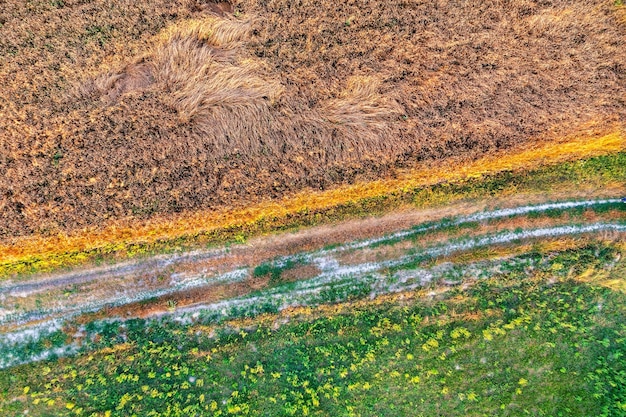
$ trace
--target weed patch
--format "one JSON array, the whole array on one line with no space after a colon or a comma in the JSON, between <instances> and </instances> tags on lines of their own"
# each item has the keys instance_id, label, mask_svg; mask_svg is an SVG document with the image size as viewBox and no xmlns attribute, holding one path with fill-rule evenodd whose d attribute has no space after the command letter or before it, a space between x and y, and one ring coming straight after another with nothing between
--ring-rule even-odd
<instances>
[{"instance_id":1,"label":"weed patch","mask_svg":"<svg viewBox=\"0 0 626 417\"><path fill-rule=\"evenodd\" d=\"M102 328L104 347L57 362L41 362L0 371L0 410L15 415L27 408L35 415L75 415L77 409L85 415L122 415L130 411L145 414L179 410L184 413L301 415L305 413L383 415L419 413L430 415L445 411L449 415L516 413L519 409L551 414L618 416L624 399L621 387L626 349L623 323L626 318L624 294L566 279L549 283L550 275L538 274L520 281L518 273L509 272L477 283L465 291L443 293L435 299L410 298L399 304L397 300L340 304L306 312L299 316L269 315L242 328L236 321L207 333L201 325L160 322L128 321L122 326L112 323Z\"/></svg>"}]
</instances>

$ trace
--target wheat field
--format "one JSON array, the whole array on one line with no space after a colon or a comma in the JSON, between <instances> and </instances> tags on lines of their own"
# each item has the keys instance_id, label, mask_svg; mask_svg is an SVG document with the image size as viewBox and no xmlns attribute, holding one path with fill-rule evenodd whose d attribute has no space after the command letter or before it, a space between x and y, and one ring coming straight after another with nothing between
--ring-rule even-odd
<instances>
[{"instance_id":1,"label":"wheat field","mask_svg":"<svg viewBox=\"0 0 626 417\"><path fill-rule=\"evenodd\" d=\"M231 3L188 0L152 1L149 6L128 0L4 1L0 12L0 241L22 236L52 236L110 224L202 210L236 209L297 194L395 176L399 170L433 166L444 160L472 163L485 154L537 143L554 143L566 136L590 129L601 135L623 130L625 85L624 9L606 1L509 1L463 2L355 1L238 0Z\"/></svg>"}]
</instances>

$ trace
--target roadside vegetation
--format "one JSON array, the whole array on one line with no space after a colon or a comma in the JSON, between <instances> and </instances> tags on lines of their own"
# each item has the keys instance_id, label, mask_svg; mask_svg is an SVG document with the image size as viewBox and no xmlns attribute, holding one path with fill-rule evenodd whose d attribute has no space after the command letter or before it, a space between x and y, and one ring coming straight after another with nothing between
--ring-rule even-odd
<instances>
[{"instance_id":1,"label":"roadside vegetation","mask_svg":"<svg viewBox=\"0 0 626 417\"><path fill-rule=\"evenodd\" d=\"M245 209L214 213L201 212L176 219L164 219L137 225L119 225L99 230L73 234L19 240L0 246L0 279L88 263L99 263L133 257L186 250L228 242L241 243L256 235L375 215L396 209L442 207L457 203L481 204L482 200L498 196L503 205L507 205L506 198L521 194L540 197L562 190L554 195L556 199L562 196L612 196L626 193L626 153L620 152L626 142L620 133L582 144L574 141L574 152L587 151L592 155L596 152L602 155L584 159L585 154L573 154L573 161L533 168L533 164L568 157L566 152L559 154L559 146L549 146L532 152L522 158L515 154L508 157L483 160L466 168L440 172L408 173L403 179L365 183L317 194L306 193L280 202L263 204Z\"/></svg>"}]
</instances>

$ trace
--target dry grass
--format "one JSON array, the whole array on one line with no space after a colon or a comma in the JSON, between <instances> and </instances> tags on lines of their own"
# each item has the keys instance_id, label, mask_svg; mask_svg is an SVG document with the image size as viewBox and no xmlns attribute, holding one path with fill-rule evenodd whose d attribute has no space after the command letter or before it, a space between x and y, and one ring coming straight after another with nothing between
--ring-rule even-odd
<instances>
[{"instance_id":1,"label":"dry grass","mask_svg":"<svg viewBox=\"0 0 626 417\"><path fill-rule=\"evenodd\" d=\"M355 76L348 79L346 88L342 91L337 99L329 100L324 106L323 113L330 122L343 125L347 125L352 128L357 127L373 127L377 125L383 125L383 121L393 115L398 116L403 115L403 110L396 100L379 94L380 84L380 80L374 77Z\"/></svg>"},{"instance_id":2,"label":"dry grass","mask_svg":"<svg viewBox=\"0 0 626 417\"><path fill-rule=\"evenodd\" d=\"M215 152L231 147L232 137L236 137L240 151L249 154L259 150L249 131L252 125L262 126L265 120L271 118L270 107L282 93L281 84L267 76L263 63L246 55L242 50L242 43L246 38L250 29L250 23L209 16L202 19L187 21L182 25L168 27L157 39L151 51L117 72L108 72L79 86L78 93L82 98L104 98L110 105L116 102L124 95L150 94L161 97L177 114L180 123L194 126L195 134L211 139Z\"/></svg>"},{"instance_id":3,"label":"dry grass","mask_svg":"<svg viewBox=\"0 0 626 417\"><path fill-rule=\"evenodd\" d=\"M0 15L0 240L29 235L53 236L118 221L127 222L180 212L242 207L308 190L392 176L398 169L454 157L455 164L519 144L553 140L595 121L598 133L623 128L626 54L623 11L603 0L582 3L566 0L551 1L421 2L367 0L350 2L270 0L238 0L231 5L200 0L151 1L149 7L131 0L67 0L56 2L5 0Z\"/></svg>"}]
</instances>

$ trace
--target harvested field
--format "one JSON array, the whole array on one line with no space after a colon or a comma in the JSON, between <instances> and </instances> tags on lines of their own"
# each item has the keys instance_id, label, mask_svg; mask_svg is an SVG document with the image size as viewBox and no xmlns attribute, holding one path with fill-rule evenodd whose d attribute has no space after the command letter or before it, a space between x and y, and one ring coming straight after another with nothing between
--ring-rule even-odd
<instances>
[{"instance_id":1,"label":"harvested field","mask_svg":"<svg viewBox=\"0 0 626 417\"><path fill-rule=\"evenodd\" d=\"M6 1L0 7L0 208L0 239L35 234L49 235L105 224L111 219L143 219L174 212L241 206L298 192L393 175L396 169L449 158L467 160L518 144L551 141L586 128L603 135L623 129L626 116L626 48L624 44L624 8L607 1L489 1L476 4L440 2L374 1L324 2L275 0L240 0L229 4L184 0L151 2L149 7L128 0Z\"/></svg>"}]
</instances>

